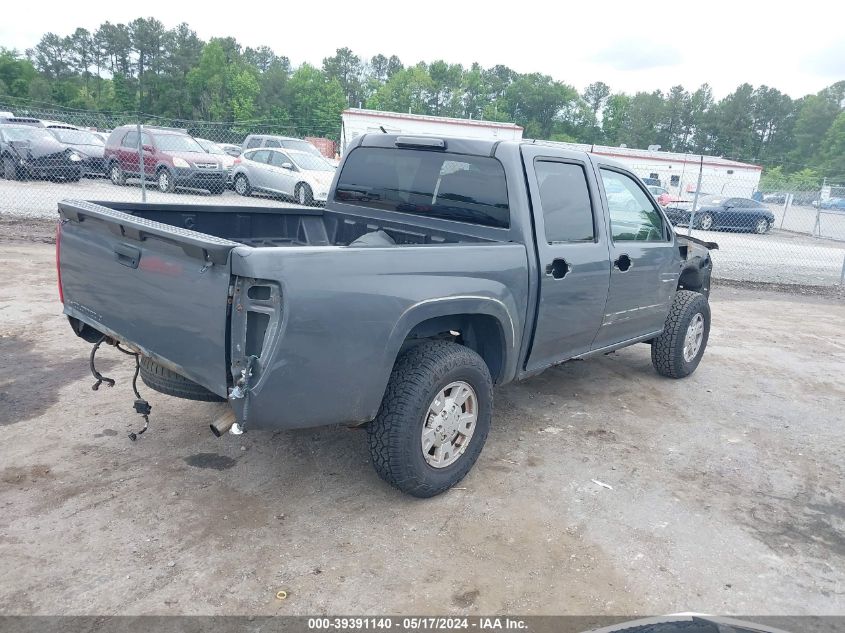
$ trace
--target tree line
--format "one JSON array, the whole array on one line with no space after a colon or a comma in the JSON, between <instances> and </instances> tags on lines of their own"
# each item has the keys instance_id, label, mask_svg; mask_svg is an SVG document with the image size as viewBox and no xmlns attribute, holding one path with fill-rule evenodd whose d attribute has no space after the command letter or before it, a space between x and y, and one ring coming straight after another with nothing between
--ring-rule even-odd
<instances>
[{"instance_id":1,"label":"tree line","mask_svg":"<svg viewBox=\"0 0 845 633\"><path fill-rule=\"evenodd\" d=\"M0 48L0 104L37 103L89 111L137 112L174 119L232 122L268 122L295 135L339 136L339 112L349 107L515 122L525 128L525 137L644 148L655 144L668 151L714 154L779 168L782 176L804 171L802 179L823 175L845 181L845 80L814 94L795 99L773 87L744 84L718 101L707 83L691 91L680 85L664 91L616 92L599 80L582 91L542 73L519 73L502 64L487 69L475 63L468 67L441 60L405 65L396 55L363 59L347 48L340 48L319 67L305 63L296 68L267 46L243 46L230 36L202 41L186 23L168 30L157 18L139 18L127 24L102 23L94 32L79 27L69 35L45 33L35 47L22 53Z\"/></svg>"}]
</instances>

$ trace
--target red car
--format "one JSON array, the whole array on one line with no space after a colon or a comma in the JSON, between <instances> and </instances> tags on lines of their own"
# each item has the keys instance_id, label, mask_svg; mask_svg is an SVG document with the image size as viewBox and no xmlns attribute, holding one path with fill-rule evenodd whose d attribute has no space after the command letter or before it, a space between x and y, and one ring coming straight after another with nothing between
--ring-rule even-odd
<instances>
[{"instance_id":1,"label":"red car","mask_svg":"<svg viewBox=\"0 0 845 633\"><path fill-rule=\"evenodd\" d=\"M670 194L665 188L653 185L647 187L657 201L659 205L664 207L671 203L682 202L688 201L684 198Z\"/></svg>"},{"instance_id":2,"label":"red car","mask_svg":"<svg viewBox=\"0 0 845 633\"><path fill-rule=\"evenodd\" d=\"M173 192L177 187L203 189L215 194L223 194L227 174L221 160L214 155L206 152L199 143L183 129L143 126L141 137L143 156L143 176L141 172L141 156L138 149L138 131L136 125L126 125L113 130L106 143L104 159L109 177L115 185L124 185L127 178L143 178L154 181L161 192Z\"/></svg>"}]
</instances>

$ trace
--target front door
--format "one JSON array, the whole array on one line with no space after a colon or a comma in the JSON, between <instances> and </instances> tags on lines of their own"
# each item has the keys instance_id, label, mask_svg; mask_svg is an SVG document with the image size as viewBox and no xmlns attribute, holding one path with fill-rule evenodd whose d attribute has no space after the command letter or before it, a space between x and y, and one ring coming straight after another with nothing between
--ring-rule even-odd
<instances>
[{"instance_id":1,"label":"front door","mask_svg":"<svg viewBox=\"0 0 845 633\"><path fill-rule=\"evenodd\" d=\"M606 301L609 280L607 239L602 217L596 180L591 166L575 153L539 146L523 146L522 152L528 178L533 208L537 248L539 257L540 293L535 332L526 366L527 371L538 370L589 351L600 325Z\"/></svg>"},{"instance_id":2,"label":"front door","mask_svg":"<svg viewBox=\"0 0 845 633\"><path fill-rule=\"evenodd\" d=\"M296 178L292 161L288 155L278 149L271 152L271 166L273 174L274 190L287 195L293 195ZM289 167L282 167L286 165Z\"/></svg>"},{"instance_id":3,"label":"front door","mask_svg":"<svg viewBox=\"0 0 845 633\"><path fill-rule=\"evenodd\" d=\"M641 184L634 176L616 167L599 165L599 173L610 221L610 284L602 325L592 347L596 350L662 330L674 296L680 271L679 260L673 234L668 223Z\"/></svg>"}]
</instances>

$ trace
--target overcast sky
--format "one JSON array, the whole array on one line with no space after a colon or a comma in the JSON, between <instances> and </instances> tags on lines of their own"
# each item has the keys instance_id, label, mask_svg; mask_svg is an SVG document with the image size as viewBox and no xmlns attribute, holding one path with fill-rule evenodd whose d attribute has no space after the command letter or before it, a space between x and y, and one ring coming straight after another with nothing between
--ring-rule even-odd
<instances>
[{"instance_id":1,"label":"overcast sky","mask_svg":"<svg viewBox=\"0 0 845 633\"><path fill-rule=\"evenodd\" d=\"M486 67L501 63L521 72L542 72L582 90L589 82L603 80L615 91L667 90L678 82L690 90L707 81L718 99L743 82L773 86L797 98L845 78L845 10L841 1L761 2L639 2L607 0L600 2L541 2L537 0L502 2L419 1L315 1L237 2L214 0L147 0L138 3L95 0L38 2L37 12L27 1L8 2L0 26L0 46L22 50L34 46L45 31L66 35L79 25L93 31L102 21L127 22L139 16L158 18L169 28L186 21L204 41L213 36L233 36L244 46L267 45L297 65L306 61L317 65L337 48L347 46L364 59L378 53L398 55L405 64L438 59L470 65L474 60Z\"/></svg>"}]
</instances>

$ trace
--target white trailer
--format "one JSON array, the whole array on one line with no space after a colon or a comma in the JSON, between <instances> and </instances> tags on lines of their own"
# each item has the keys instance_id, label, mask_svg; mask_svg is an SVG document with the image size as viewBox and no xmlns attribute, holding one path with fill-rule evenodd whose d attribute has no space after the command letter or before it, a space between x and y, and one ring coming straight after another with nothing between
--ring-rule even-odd
<instances>
[{"instance_id":1,"label":"white trailer","mask_svg":"<svg viewBox=\"0 0 845 633\"><path fill-rule=\"evenodd\" d=\"M701 171L701 194L709 194L750 198L758 190L762 170L761 166L708 155L698 155L610 146L570 143L554 143L575 150L584 151L614 159L632 170L641 178L659 180L661 186L671 194L683 198L691 198L698 186L699 171Z\"/></svg>"},{"instance_id":2,"label":"white trailer","mask_svg":"<svg viewBox=\"0 0 845 633\"><path fill-rule=\"evenodd\" d=\"M511 123L411 114L351 108L342 112L342 123L340 144L342 152L350 142L362 134L379 133L454 136L478 139L507 140L518 140L522 139L523 127Z\"/></svg>"}]
</instances>

